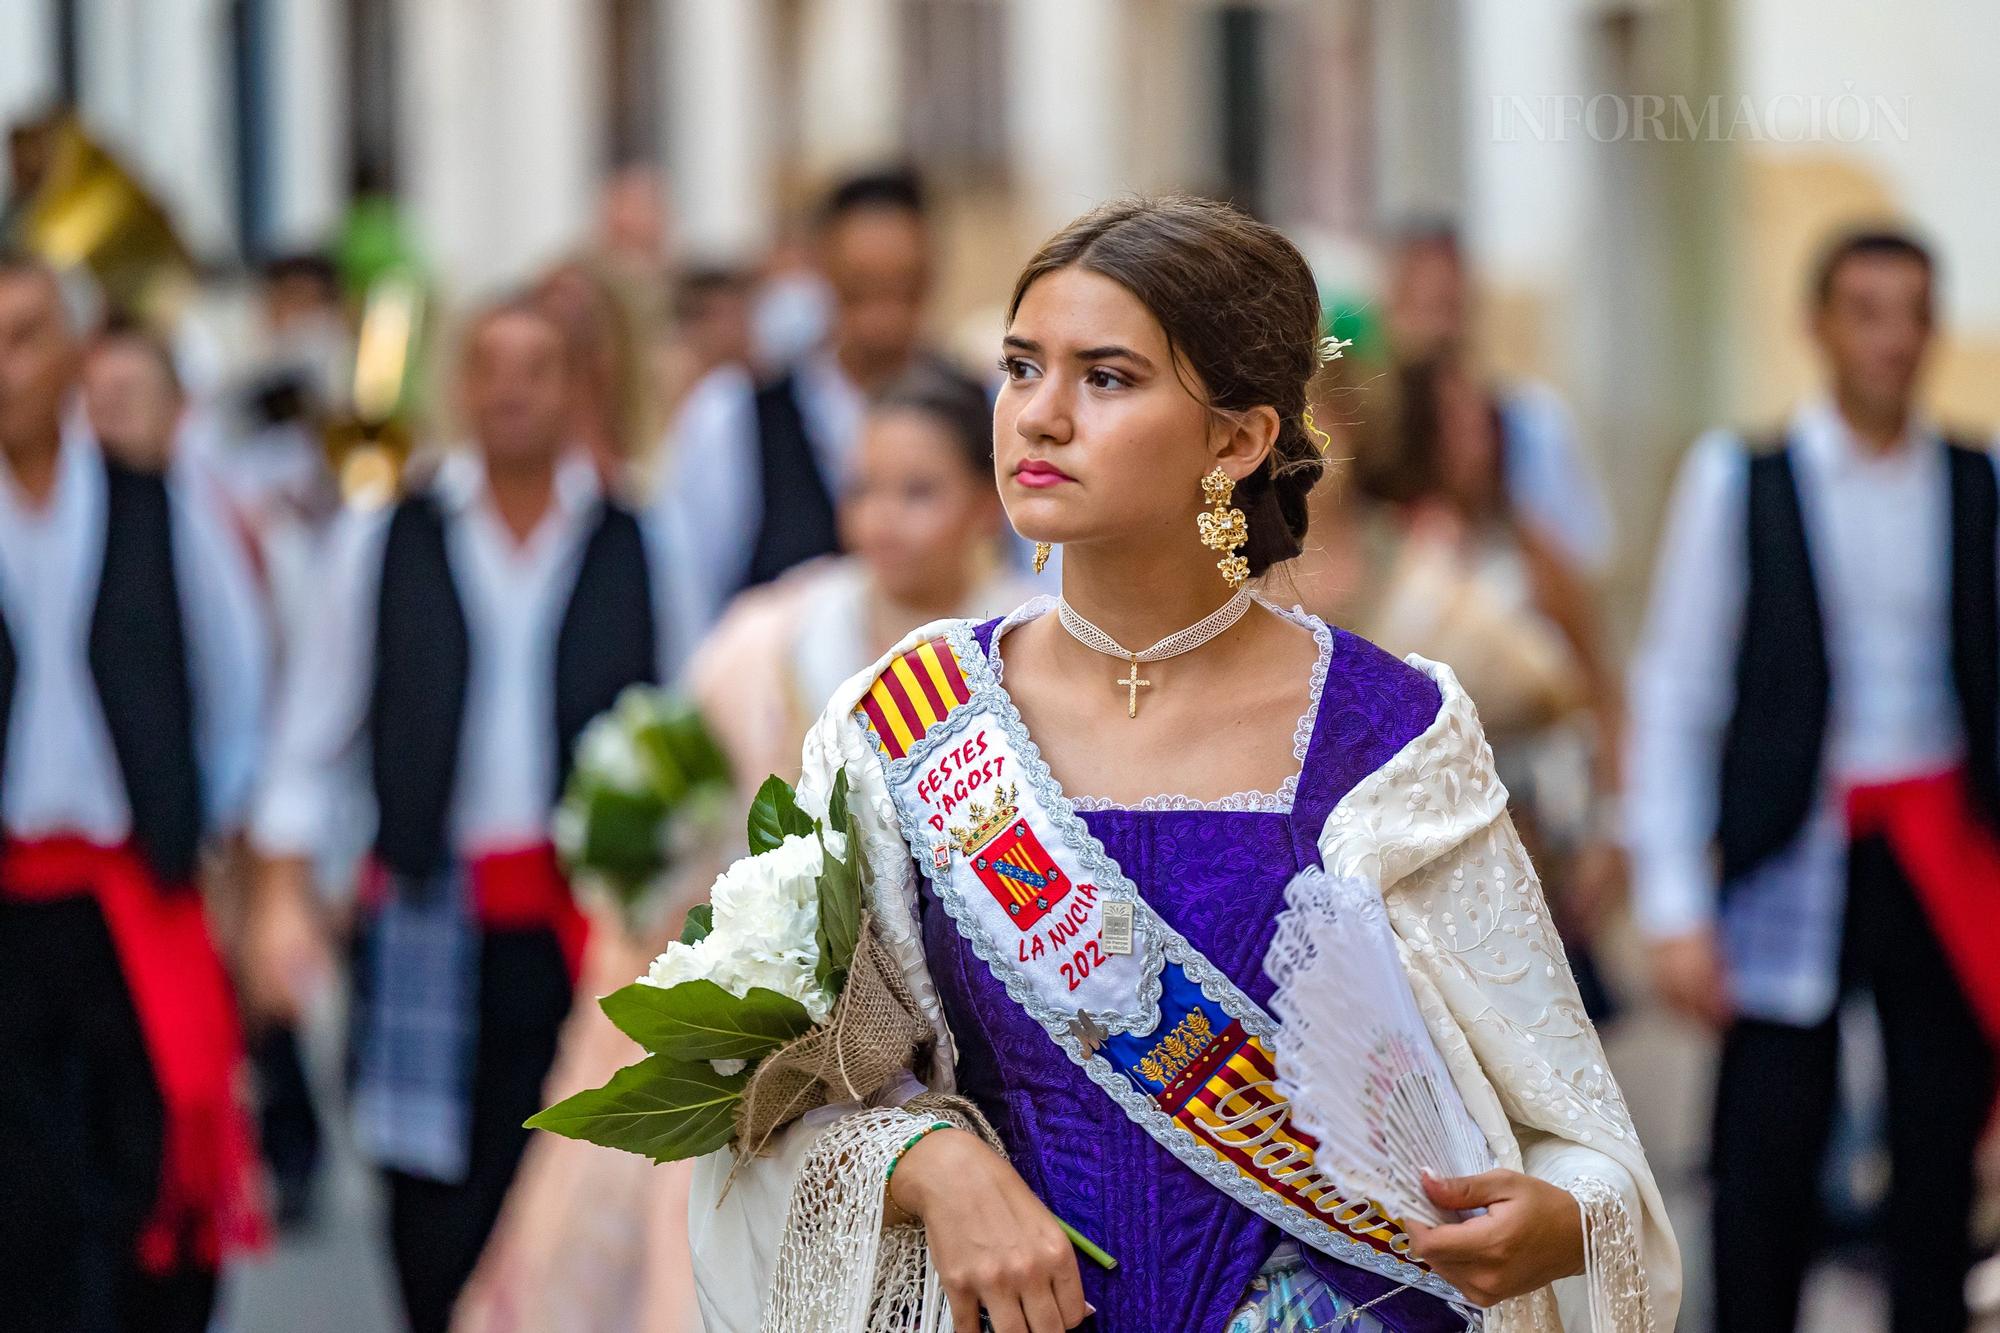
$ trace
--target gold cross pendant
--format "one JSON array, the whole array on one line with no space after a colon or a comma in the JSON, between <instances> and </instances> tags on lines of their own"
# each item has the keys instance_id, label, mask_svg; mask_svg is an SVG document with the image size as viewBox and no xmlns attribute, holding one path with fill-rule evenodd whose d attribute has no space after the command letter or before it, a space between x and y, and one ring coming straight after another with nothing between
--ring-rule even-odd
<instances>
[{"instance_id":1,"label":"gold cross pendant","mask_svg":"<svg viewBox=\"0 0 2000 1333\"><path fill-rule=\"evenodd\" d=\"M1151 682L1137 676L1139 664L1138 658L1135 654L1131 659L1129 677L1116 679L1113 684L1128 689L1128 718L1136 718L1137 691L1141 687L1151 687Z\"/></svg>"}]
</instances>

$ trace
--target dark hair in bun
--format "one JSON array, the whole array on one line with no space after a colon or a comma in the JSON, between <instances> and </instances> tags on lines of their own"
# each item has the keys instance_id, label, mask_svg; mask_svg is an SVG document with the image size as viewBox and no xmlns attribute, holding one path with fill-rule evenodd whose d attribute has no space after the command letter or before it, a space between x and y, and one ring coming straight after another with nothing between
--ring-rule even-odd
<instances>
[{"instance_id":1,"label":"dark hair in bun","mask_svg":"<svg viewBox=\"0 0 2000 1333\"><path fill-rule=\"evenodd\" d=\"M1047 241L1019 275L1007 312L1011 322L1031 284L1048 273L1075 266L1108 277L1133 293L1161 324L1171 351L1198 376L1210 408L1229 414L1267 405L1277 411L1281 426L1271 456L1236 488L1234 503L1246 512L1250 538L1241 552L1254 576L1300 553L1307 526L1307 497L1326 466L1321 449L1304 425L1308 383L1318 369L1321 313L1316 284L1303 255L1280 232L1225 203L1185 195L1109 202L1072 222Z\"/></svg>"}]
</instances>

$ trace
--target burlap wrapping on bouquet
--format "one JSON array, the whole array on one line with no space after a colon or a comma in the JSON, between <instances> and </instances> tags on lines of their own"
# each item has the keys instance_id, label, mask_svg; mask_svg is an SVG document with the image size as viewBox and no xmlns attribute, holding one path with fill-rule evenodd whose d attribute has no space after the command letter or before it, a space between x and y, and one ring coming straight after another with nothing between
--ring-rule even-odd
<instances>
[{"instance_id":1,"label":"burlap wrapping on bouquet","mask_svg":"<svg viewBox=\"0 0 2000 1333\"><path fill-rule=\"evenodd\" d=\"M930 1047L935 1037L892 954L874 931L870 914L863 913L848 978L827 1023L771 1052L758 1062L742 1094L735 1115L735 1144L741 1161L760 1154L779 1130L802 1114L832 1102L866 1100L896 1078Z\"/></svg>"}]
</instances>

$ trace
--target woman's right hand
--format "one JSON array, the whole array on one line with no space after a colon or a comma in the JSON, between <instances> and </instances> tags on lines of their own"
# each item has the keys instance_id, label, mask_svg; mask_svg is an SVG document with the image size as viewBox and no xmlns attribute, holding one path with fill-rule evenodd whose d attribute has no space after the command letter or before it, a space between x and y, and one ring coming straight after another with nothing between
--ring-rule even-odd
<instances>
[{"instance_id":1,"label":"woman's right hand","mask_svg":"<svg viewBox=\"0 0 2000 1333\"><path fill-rule=\"evenodd\" d=\"M889 1181L889 1202L924 1225L933 1263L946 1290L956 1333L979 1333L982 1307L996 1333L1056 1333L1079 1325L1088 1314L1076 1257L1056 1219L1004 1158L971 1132L953 1129L931 1132L903 1154Z\"/></svg>"}]
</instances>

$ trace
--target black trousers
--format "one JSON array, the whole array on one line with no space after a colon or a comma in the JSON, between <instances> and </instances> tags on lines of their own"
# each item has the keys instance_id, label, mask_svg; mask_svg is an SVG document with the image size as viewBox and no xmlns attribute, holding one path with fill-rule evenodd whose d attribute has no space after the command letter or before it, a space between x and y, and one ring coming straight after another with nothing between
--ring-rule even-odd
<instances>
[{"instance_id":1,"label":"black trousers","mask_svg":"<svg viewBox=\"0 0 2000 1333\"><path fill-rule=\"evenodd\" d=\"M0 1294L0 1327L56 1333L197 1333L206 1327L216 1294L213 1270L189 1269L161 1278L143 1274L136 1262L137 1238L158 1194L164 1126L163 1108L134 1009L104 919L94 899L84 896L49 902L0 901Z\"/></svg>"},{"instance_id":2,"label":"black trousers","mask_svg":"<svg viewBox=\"0 0 2000 1333\"><path fill-rule=\"evenodd\" d=\"M1883 1240L1888 1258L1894 1333L1958 1333L1968 1323L1962 1288L1972 1259L1968 1235L1974 1188L1973 1155L1995 1097L1995 1059L1912 889L1885 842L1870 838L1851 847L1847 915L1843 936L1843 981L1873 993L1884 1046L1891 1181ZM1740 1021L1724 1038L1715 1107L1713 1233L1718 1333L1789 1333L1796 1325L1802 1281L1820 1243L1820 1177L1838 1090L1838 1032L1831 1018L1813 1029Z\"/></svg>"},{"instance_id":3,"label":"black trousers","mask_svg":"<svg viewBox=\"0 0 2000 1333\"><path fill-rule=\"evenodd\" d=\"M322 1146L321 1127L295 1027L274 1024L257 1035L249 1046L249 1057L256 1081L258 1110L258 1143L271 1176L275 1218L281 1230L310 1221Z\"/></svg>"},{"instance_id":4,"label":"black trousers","mask_svg":"<svg viewBox=\"0 0 2000 1333\"><path fill-rule=\"evenodd\" d=\"M473 1271L497 1219L530 1134L522 1122L543 1108L543 1082L554 1060L560 1030L572 1002L573 987L555 937L545 930L489 932L481 946L479 1022L473 1076L468 1175L462 1182L448 1184L396 1171L387 1172L391 1255L412 1333L447 1333L454 1304Z\"/></svg>"}]
</instances>

